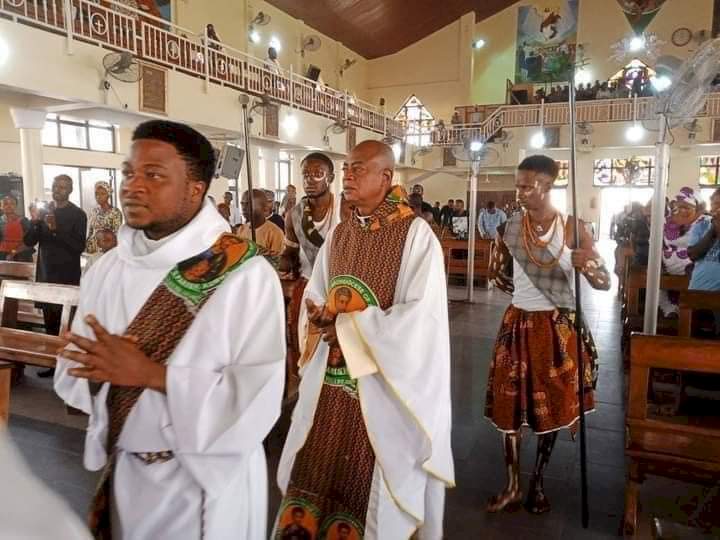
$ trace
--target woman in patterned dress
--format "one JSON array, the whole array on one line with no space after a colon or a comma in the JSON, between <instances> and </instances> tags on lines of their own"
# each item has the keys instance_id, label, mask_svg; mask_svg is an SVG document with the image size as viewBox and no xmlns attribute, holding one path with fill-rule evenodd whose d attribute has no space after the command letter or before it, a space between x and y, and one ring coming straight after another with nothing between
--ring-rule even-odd
<instances>
[{"instance_id":1,"label":"woman in patterned dress","mask_svg":"<svg viewBox=\"0 0 720 540\"><path fill-rule=\"evenodd\" d=\"M98 205L90 211L89 222L89 229L87 237L87 242L86 253L93 254L99 251L95 237L96 232L104 230L111 230L116 235L123 221L123 217L121 211L110 204L110 200L111 188L109 183L105 182L98 182L95 186L95 198Z\"/></svg>"}]
</instances>

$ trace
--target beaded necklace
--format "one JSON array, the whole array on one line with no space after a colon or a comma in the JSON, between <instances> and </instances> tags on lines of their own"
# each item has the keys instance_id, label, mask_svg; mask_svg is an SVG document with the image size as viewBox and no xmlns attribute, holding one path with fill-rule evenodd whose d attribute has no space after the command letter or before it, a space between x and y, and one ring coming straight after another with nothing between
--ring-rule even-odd
<instances>
[{"instance_id":1,"label":"beaded necklace","mask_svg":"<svg viewBox=\"0 0 720 540\"><path fill-rule=\"evenodd\" d=\"M541 268L548 269L557 265L561 258L565 248L565 242L563 242L556 257L547 262L539 261L534 255L533 248L540 249L547 248L554 238L557 231L559 221L565 230L565 221L560 214L556 214L550 231L551 233L547 241L541 239L531 225L530 220L529 213L524 214L522 224L522 235L523 245L531 262Z\"/></svg>"}]
</instances>

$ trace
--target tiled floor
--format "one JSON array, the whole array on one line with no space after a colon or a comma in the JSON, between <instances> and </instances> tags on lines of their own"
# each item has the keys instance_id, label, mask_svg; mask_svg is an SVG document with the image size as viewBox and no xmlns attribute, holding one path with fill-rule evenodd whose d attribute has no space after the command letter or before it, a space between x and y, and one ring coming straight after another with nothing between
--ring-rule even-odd
<instances>
[{"instance_id":1,"label":"tiled floor","mask_svg":"<svg viewBox=\"0 0 720 540\"><path fill-rule=\"evenodd\" d=\"M503 485L504 473L499 434L483 417L487 371L494 339L508 298L497 291L477 291L476 305L455 301L450 304L452 352L454 424L453 441L458 487L448 492L446 514L446 539L598 539L616 537L622 516L624 479L624 378L619 351L619 326L618 307L613 293L586 292L586 315L600 352L600 378L596 395L597 411L588 417L588 458L591 512L589 529L580 527L579 462L578 444L573 442L566 432L561 435L546 474L546 489L553 506L551 513L536 517L523 511L490 515L484 511L485 501ZM28 383L14 390L10 431L37 475L69 501L77 512L84 515L96 478L81 467L83 417L65 415L59 400L53 396L48 383L35 378L29 369ZM685 521L705 491L676 483L651 479L643 486L642 495L645 511L640 538L646 537L648 515L652 512ZM267 442L271 473L273 479L289 417L287 410ZM535 454L535 437L529 434L523 441L522 461L523 481L527 485ZM273 515L279 502L278 489L271 489L271 507ZM451 297L463 298L463 289L452 289Z\"/></svg>"}]
</instances>

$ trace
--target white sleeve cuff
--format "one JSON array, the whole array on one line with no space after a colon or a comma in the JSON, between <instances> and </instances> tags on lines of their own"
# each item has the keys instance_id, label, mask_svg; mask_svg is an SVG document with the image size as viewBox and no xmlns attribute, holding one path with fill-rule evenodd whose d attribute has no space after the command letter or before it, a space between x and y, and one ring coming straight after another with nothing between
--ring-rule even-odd
<instances>
[{"instance_id":1,"label":"white sleeve cuff","mask_svg":"<svg viewBox=\"0 0 720 540\"><path fill-rule=\"evenodd\" d=\"M367 342L363 336L357 323L352 313L342 313L337 316L335 325L338 339L350 376L354 379L373 374L378 372L378 367L371 350Z\"/></svg>"}]
</instances>

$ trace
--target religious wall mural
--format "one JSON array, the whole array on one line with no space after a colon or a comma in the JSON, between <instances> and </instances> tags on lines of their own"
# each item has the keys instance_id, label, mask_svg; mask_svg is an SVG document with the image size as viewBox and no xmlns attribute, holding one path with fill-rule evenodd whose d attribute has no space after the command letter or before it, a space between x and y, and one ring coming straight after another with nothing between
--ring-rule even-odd
<instances>
[{"instance_id":1,"label":"religious wall mural","mask_svg":"<svg viewBox=\"0 0 720 540\"><path fill-rule=\"evenodd\" d=\"M635 34L640 34L644 32L647 27L662 7L666 0L616 0L623 11Z\"/></svg>"},{"instance_id":2,"label":"religious wall mural","mask_svg":"<svg viewBox=\"0 0 720 540\"><path fill-rule=\"evenodd\" d=\"M522 6L518 8L518 22L515 84L530 83L544 83L560 81L566 81L570 78L577 41L578 0L558 0L558 4L552 7Z\"/></svg>"}]
</instances>

